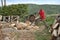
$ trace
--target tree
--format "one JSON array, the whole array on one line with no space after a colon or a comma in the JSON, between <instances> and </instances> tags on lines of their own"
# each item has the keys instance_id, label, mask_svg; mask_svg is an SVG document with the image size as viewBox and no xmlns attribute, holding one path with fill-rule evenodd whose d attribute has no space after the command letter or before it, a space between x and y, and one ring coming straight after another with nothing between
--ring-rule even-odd
<instances>
[{"instance_id":1,"label":"tree","mask_svg":"<svg viewBox=\"0 0 60 40\"><path fill-rule=\"evenodd\" d=\"M22 17L22 19L28 14L27 9L28 5L21 4L23 5L17 4L19 5L15 5L5 6L2 7L2 10L0 10L0 14L3 15L7 16L8 15L19 15L21 19Z\"/></svg>"}]
</instances>

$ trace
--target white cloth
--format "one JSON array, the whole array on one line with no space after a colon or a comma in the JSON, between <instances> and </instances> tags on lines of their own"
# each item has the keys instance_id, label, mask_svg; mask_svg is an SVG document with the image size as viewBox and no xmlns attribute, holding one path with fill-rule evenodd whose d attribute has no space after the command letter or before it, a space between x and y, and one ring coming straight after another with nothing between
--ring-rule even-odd
<instances>
[{"instance_id":1,"label":"white cloth","mask_svg":"<svg viewBox=\"0 0 60 40\"><path fill-rule=\"evenodd\" d=\"M60 35L60 27L59 25L58 31L58 35Z\"/></svg>"},{"instance_id":2,"label":"white cloth","mask_svg":"<svg viewBox=\"0 0 60 40\"><path fill-rule=\"evenodd\" d=\"M59 23L57 23L53 26L53 30L52 35L56 36L57 38L58 34L58 32L57 34L58 30L59 29L54 29L58 27Z\"/></svg>"},{"instance_id":3,"label":"white cloth","mask_svg":"<svg viewBox=\"0 0 60 40\"><path fill-rule=\"evenodd\" d=\"M55 27L56 29L59 23L57 23L53 26L53 30Z\"/></svg>"},{"instance_id":4,"label":"white cloth","mask_svg":"<svg viewBox=\"0 0 60 40\"><path fill-rule=\"evenodd\" d=\"M35 24L35 21L31 23L32 26L36 25Z\"/></svg>"},{"instance_id":5,"label":"white cloth","mask_svg":"<svg viewBox=\"0 0 60 40\"><path fill-rule=\"evenodd\" d=\"M52 35L57 37L58 36L57 31L58 30L53 30L53 31Z\"/></svg>"}]
</instances>

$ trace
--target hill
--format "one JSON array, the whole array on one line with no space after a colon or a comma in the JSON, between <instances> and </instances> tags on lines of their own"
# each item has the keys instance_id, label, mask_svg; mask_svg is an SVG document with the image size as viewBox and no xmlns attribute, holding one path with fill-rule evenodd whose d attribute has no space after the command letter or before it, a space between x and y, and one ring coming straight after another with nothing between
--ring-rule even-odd
<instances>
[{"instance_id":1,"label":"hill","mask_svg":"<svg viewBox=\"0 0 60 40\"><path fill-rule=\"evenodd\" d=\"M45 10L45 13L50 14L51 14L55 13L53 14L60 13L60 5L37 5L31 4L29 6L28 5L29 13L33 14L34 13L38 13L41 8Z\"/></svg>"}]
</instances>

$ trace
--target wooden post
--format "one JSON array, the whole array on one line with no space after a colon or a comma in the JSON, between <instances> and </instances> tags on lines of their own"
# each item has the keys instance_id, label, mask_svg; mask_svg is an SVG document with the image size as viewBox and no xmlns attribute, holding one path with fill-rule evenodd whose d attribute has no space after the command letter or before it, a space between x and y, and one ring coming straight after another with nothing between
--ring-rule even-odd
<instances>
[{"instance_id":1,"label":"wooden post","mask_svg":"<svg viewBox=\"0 0 60 40\"><path fill-rule=\"evenodd\" d=\"M3 8L3 0L1 0L1 4Z\"/></svg>"},{"instance_id":2,"label":"wooden post","mask_svg":"<svg viewBox=\"0 0 60 40\"><path fill-rule=\"evenodd\" d=\"M10 16L4 16L3 19L3 21L8 22L10 22ZM9 19L6 19L7 18Z\"/></svg>"},{"instance_id":3,"label":"wooden post","mask_svg":"<svg viewBox=\"0 0 60 40\"><path fill-rule=\"evenodd\" d=\"M18 23L19 19L19 16L11 16L11 22L15 22Z\"/></svg>"}]
</instances>

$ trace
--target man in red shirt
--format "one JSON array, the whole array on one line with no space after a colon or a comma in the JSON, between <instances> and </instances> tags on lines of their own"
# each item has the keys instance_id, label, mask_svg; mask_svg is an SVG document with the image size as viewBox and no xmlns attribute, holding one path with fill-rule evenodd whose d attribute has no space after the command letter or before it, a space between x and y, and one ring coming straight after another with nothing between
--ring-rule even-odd
<instances>
[{"instance_id":1,"label":"man in red shirt","mask_svg":"<svg viewBox=\"0 0 60 40\"><path fill-rule=\"evenodd\" d=\"M45 21L46 15L45 17L45 13L43 9L40 9L39 13L41 21L43 21L43 22L46 27L48 27L48 26Z\"/></svg>"},{"instance_id":2,"label":"man in red shirt","mask_svg":"<svg viewBox=\"0 0 60 40\"><path fill-rule=\"evenodd\" d=\"M42 8L39 12L39 13L41 20L45 20L45 13L43 9Z\"/></svg>"}]
</instances>

